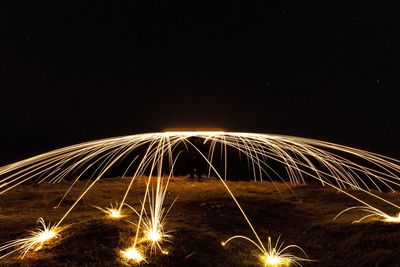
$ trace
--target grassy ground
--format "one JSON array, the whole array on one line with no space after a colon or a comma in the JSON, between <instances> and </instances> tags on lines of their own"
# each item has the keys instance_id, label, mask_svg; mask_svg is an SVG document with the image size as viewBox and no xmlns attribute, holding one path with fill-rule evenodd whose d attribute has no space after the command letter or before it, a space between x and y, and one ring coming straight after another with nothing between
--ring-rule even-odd
<instances>
[{"instance_id":1,"label":"grassy ground","mask_svg":"<svg viewBox=\"0 0 400 267\"><path fill-rule=\"evenodd\" d=\"M270 235L274 241L280 235L285 244L296 244L302 247L315 262L302 264L305 266L400 266L400 225L371 221L354 224L350 223L363 215L358 212L346 213L334 222L333 218L344 209L357 204L354 200L329 188L317 186L293 186L294 193L283 184L275 184L264 182L227 182L265 244ZM166 228L173 231L173 242L165 246L171 252L167 255L153 255L144 266L261 266L257 249L247 241L236 240L224 247L220 243L233 235L244 235L253 238L252 232L220 181L208 178L200 182L177 176L171 181L166 199L167 206L178 197L168 216ZM29 254L22 260L15 256L11 256L0 261L0 266L118 266L124 264L119 257L119 251L129 245L136 230L127 222L106 219L93 205L103 207L120 200L129 183L129 179L105 179L98 182L65 220L65 224L71 224L53 246ZM37 218L42 217L47 221L58 221L80 193L86 182L82 181L78 183L58 209L53 209L69 186L71 182L63 182L59 184L23 185L0 196L0 243L24 236L27 230L34 229ZM127 203L138 207L144 190L143 178L141 183L135 185L128 198ZM392 193L380 195L398 204L398 195ZM368 200L362 192L355 192L355 195ZM138 218L131 215L128 219L135 222ZM299 251L292 251L300 256Z\"/></svg>"}]
</instances>

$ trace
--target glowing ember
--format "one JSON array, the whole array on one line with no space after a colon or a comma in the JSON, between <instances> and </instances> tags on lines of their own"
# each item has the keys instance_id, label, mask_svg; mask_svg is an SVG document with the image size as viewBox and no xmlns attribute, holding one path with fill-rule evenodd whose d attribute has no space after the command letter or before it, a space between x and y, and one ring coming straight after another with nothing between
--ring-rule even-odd
<instances>
[{"instance_id":1,"label":"glowing ember","mask_svg":"<svg viewBox=\"0 0 400 267\"><path fill-rule=\"evenodd\" d=\"M126 262L132 262L139 263L146 260L145 259L143 255L143 254L134 247L131 247L125 250L121 250L120 252L123 258Z\"/></svg>"}]
</instances>

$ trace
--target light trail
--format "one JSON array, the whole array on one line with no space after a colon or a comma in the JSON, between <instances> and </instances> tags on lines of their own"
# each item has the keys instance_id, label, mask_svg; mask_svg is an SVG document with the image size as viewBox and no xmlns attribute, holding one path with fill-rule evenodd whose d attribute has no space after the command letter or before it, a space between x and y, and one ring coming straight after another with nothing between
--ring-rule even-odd
<instances>
[{"instance_id":1,"label":"light trail","mask_svg":"<svg viewBox=\"0 0 400 267\"><path fill-rule=\"evenodd\" d=\"M123 173L122 177L130 177L130 182L117 205L101 209L109 218L118 219L124 217L123 207L128 206L127 198L138 177L147 176L146 186L139 211L133 210L138 217L132 246L120 253L134 261L143 261L145 256L137 244L148 242L151 253L157 251L166 252L160 245L170 237L164 229L167 213L164 203L169 181L173 173L174 167L180 153L185 148L197 152L208 166L208 174L216 175L240 211L253 233L256 241L244 236L235 236L227 241L241 237L253 243L262 251L264 256L271 252L270 238L266 248L246 213L226 183L229 151L236 150L241 158L246 158L252 177L255 181L271 180L284 182L291 191L293 184L305 184L310 179L336 190L359 202L362 206L349 208L338 214L357 209L368 214L358 221L374 218L393 223L400 222L400 215L391 216L351 192L355 190L361 192L385 205L400 212L400 205L392 202L375 193L374 190L383 191L396 191L400 186L400 161L385 156L362 150L318 140L290 136L266 134L213 131L167 131L169 132L150 133L103 139L70 146L52 151L1 167L0 172L0 194L4 194L19 185L28 182L40 183L44 182L55 183L74 177L72 184L62 198L58 207L81 178L90 178L82 192L57 223L53 225L54 229L61 230L61 225L77 205L95 185L98 181L117 165L133 155ZM0 247L0 253L7 253L3 257L14 252L23 251L25 256L32 248L26 250L25 239L11 241ZM203 145L208 145L208 151L204 152L191 142L191 138L200 139ZM221 173L214 165L219 150L223 167ZM167 179L163 179L166 169L169 174ZM266 262L270 262L277 258L271 256ZM294 264L302 258L292 258ZM51 238L58 237L59 230ZM280 246L273 251L282 251ZM155 190L151 185L156 181Z\"/></svg>"}]
</instances>

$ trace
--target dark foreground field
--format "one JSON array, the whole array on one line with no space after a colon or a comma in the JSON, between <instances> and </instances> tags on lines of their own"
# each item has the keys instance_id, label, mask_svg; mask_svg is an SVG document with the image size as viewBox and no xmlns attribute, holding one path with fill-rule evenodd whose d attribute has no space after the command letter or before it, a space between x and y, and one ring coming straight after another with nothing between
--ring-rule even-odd
<instances>
[{"instance_id":1,"label":"dark foreground field","mask_svg":"<svg viewBox=\"0 0 400 267\"><path fill-rule=\"evenodd\" d=\"M296 244L302 247L315 262L302 264L305 266L400 266L400 225L384 223L376 221L352 224L353 220L363 216L358 212L347 213L334 222L333 218L343 209L357 204L354 200L329 188L317 186L296 186L293 193L283 184L277 184L280 194L272 183L262 182L229 182L228 184L241 204L265 244L269 235L274 240L280 235L285 244ZM178 197L169 214L166 230L173 230L173 243L166 245L170 255L152 256L144 266L262 266L258 256L259 252L252 244L241 240L235 240L223 248L220 242L233 235L245 235L253 238L251 231L236 206L227 193L220 181L209 178L201 182L189 180L183 177L176 177L171 181L166 202L167 206ZM107 219L91 205L106 207L120 200L129 182L129 179L104 179L96 185L65 220L65 224L71 224L54 246L29 254L22 260L13 255L0 261L0 266L116 266L123 265L119 256L119 251L129 245L135 229L124 221L115 221ZM69 181L60 184L24 185L0 196L0 242L24 236L27 230L32 230L38 217L42 217L47 221L58 221L80 192L86 182L80 182L57 210L53 208L70 185ZM144 189L143 180L139 187L136 183L126 202L137 207ZM381 194L381 196L396 202L397 194ZM128 219L134 222L138 219L132 215ZM367 200L359 191L354 194ZM300 252L293 250L295 254L301 256Z\"/></svg>"}]
</instances>

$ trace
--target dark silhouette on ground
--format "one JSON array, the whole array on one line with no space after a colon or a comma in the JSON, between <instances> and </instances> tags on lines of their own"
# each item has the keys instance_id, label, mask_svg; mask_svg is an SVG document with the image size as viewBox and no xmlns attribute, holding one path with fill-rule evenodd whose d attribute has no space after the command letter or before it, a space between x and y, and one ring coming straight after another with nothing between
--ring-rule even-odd
<instances>
[{"instance_id":1,"label":"dark silhouette on ground","mask_svg":"<svg viewBox=\"0 0 400 267\"><path fill-rule=\"evenodd\" d=\"M207 169L205 167L206 163L204 158L200 153L200 151L203 155L207 155L205 150L205 146L203 142L203 139L196 137L190 137L188 140L189 142L187 146L188 161L187 166L187 174L188 172L190 178L193 179L197 176L198 180L201 180L205 170Z\"/></svg>"}]
</instances>

